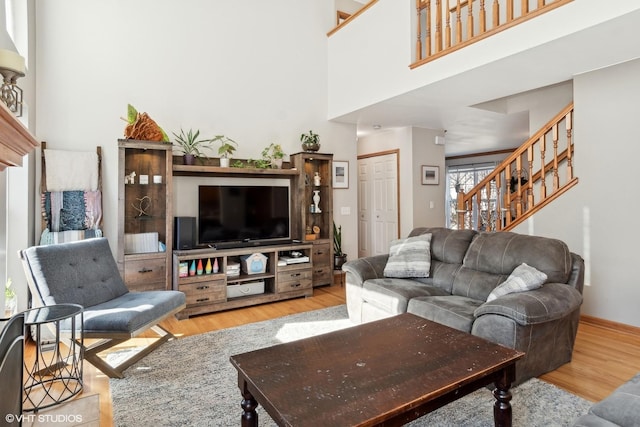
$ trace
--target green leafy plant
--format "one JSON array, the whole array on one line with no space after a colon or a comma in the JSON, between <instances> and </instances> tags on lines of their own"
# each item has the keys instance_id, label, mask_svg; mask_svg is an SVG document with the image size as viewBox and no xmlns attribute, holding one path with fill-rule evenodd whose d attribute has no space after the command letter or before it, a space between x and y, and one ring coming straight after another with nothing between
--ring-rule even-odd
<instances>
[{"instance_id":1,"label":"green leafy plant","mask_svg":"<svg viewBox=\"0 0 640 427\"><path fill-rule=\"evenodd\" d=\"M245 163L244 162L240 160L236 160L232 165L231 163L231 167L238 168L243 168L245 167Z\"/></svg>"},{"instance_id":2,"label":"green leafy plant","mask_svg":"<svg viewBox=\"0 0 640 427\"><path fill-rule=\"evenodd\" d=\"M264 160L268 161L270 166L273 168L277 168L281 167L282 163L282 159L284 158L285 154L280 144L272 143L264 149L261 154Z\"/></svg>"},{"instance_id":3,"label":"green leafy plant","mask_svg":"<svg viewBox=\"0 0 640 427\"><path fill-rule=\"evenodd\" d=\"M271 161L266 159L255 159L257 160L252 159L248 159L247 162L247 166L250 167L258 169L265 169L270 167L271 165Z\"/></svg>"},{"instance_id":4,"label":"green leafy plant","mask_svg":"<svg viewBox=\"0 0 640 427\"><path fill-rule=\"evenodd\" d=\"M201 131L189 129L186 133L181 127L180 134L172 133L176 137L175 141L184 155L193 155L199 157L207 157L200 151L211 147L207 145L215 140L209 139L198 139Z\"/></svg>"},{"instance_id":5,"label":"green leafy plant","mask_svg":"<svg viewBox=\"0 0 640 427\"><path fill-rule=\"evenodd\" d=\"M319 135L314 133L311 129L308 134L303 133L300 137L300 141L301 141L303 145L314 145L319 144Z\"/></svg>"},{"instance_id":6,"label":"green leafy plant","mask_svg":"<svg viewBox=\"0 0 640 427\"><path fill-rule=\"evenodd\" d=\"M341 226L336 226L335 222L333 222L334 233L333 233L334 255L335 256L343 256L342 247L342 233Z\"/></svg>"},{"instance_id":7,"label":"green leafy plant","mask_svg":"<svg viewBox=\"0 0 640 427\"><path fill-rule=\"evenodd\" d=\"M8 278L5 287L5 297L6 299L10 299L15 297L15 293L13 289L12 288L12 282L11 278Z\"/></svg>"},{"instance_id":8,"label":"green leafy plant","mask_svg":"<svg viewBox=\"0 0 640 427\"><path fill-rule=\"evenodd\" d=\"M227 158L231 157L239 145L233 140L223 135L216 135L210 142L220 142L220 146L218 149L218 154L223 158Z\"/></svg>"},{"instance_id":9,"label":"green leafy plant","mask_svg":"<svg viewBox=\"0 0 640 427\"><path fill-rule=\"evenodd\" d=\"M262 154L263 158L268 159L283 159L285 155L281 145L275 143L271 143L271 144L264 149L263 148Z\"/></svg>"}]
</instances>

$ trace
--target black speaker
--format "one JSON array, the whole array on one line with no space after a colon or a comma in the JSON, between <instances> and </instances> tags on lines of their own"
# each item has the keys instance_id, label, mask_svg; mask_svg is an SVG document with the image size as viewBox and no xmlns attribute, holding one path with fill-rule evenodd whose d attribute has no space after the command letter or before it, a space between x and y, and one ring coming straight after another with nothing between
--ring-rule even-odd
<instances>
[{"instance_id":1,"label":"black speaker","mask_svg":"<svg viewBox=\"0 0 640 427\"><path fill-rule=\"evenodd\" d=\"M174 217L174 249L178 250L193 249L196 245L196 217Z\"/></svg>"}]
</instances>

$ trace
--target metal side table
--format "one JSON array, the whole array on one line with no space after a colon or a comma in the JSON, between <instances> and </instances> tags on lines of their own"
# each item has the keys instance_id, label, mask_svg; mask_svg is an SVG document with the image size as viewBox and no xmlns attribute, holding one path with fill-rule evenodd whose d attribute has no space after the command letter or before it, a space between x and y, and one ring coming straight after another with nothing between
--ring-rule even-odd
<instances>
[{"instance_id":1,"label":"metal side table","mask_svg":"<svg viewBox=\"0 0 640 427\"><path fill-rule=\"evenodd\" d=\"M25 376L23 402L23 411L36 411L67 401L82 391L83 385L82 347L83 343L83 307L76 304L60 304L31 309L24 312L24 319L25 329L30 328L35 345L35 355L29 358L25 357Z\"/></svg>"}]
</instances>

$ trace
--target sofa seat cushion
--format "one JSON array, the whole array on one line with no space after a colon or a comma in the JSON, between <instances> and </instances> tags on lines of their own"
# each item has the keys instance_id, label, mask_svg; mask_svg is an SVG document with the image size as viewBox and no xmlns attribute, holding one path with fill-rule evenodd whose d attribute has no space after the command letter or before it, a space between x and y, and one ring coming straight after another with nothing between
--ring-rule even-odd
<instances>
[{"instance_id":1,"label":"sofa seat cushion","mask_svg":"<svg viewBox=\"0 0 640 427\"><path fill-rule=\"evenodd\" d=\"M453 328L461 331L470 333L473 323L475 319L474 312L483 302L471 298L453 295L447 296L433 296L417 297L411 300L408 305L407 312L414 314L427 319Z\"/></svg>"},{"instance_id":2,"label":"sofa seat cushion","mask_svg":"<svg viewBox=\"0 0 640 427\"><path fill-rule=\"evenodd\" d=\"M437 287L432 286L410 279L385 278L383 279L371 279L366 281L363 285L362 295L363 301L376 307L390 314L401 314L406 312L409 301L413 298L422 296L439 295L449 295L444 291Z\"/></svg>"},{"instance_id":3,"label":"sofa seat cushion","mask_svg":"<svg viewBox=\"0 0 640 427\"><path fill-rule=\"evenodd\" d=\"M587 414L578 418L572 425L572 427L620 427L620 425L613 423L602 418L596 416L592 414Z\"/></svg>"},{"instance_id":4,"label":"sofa seat cushion","mask_svg":"<svg viewBox=\"0 0 640 427\"><path fill-rule=\"evenodd\" d=\"M618 388L608 397L592 406L589 412L594 415L609 421L617 425L626 426L640 425L639 419L640 417L640 373Z\"/></svg>"},{"instance_id":5,"label":"sofa seat cushion","mask_svg":"<svg viewBox=\"0 0 640 427\"><path fill-rule=\"evenodd\" d=\"M119 332L130 334L151 323L155 323L159 318L175 309L185 305L185 296L183 292L175 291L147 291L143 292L131 292L106 302L85 308L84 315L84 332L86 336L95 333L110 333Z\"/></svg>"}]
</instances>

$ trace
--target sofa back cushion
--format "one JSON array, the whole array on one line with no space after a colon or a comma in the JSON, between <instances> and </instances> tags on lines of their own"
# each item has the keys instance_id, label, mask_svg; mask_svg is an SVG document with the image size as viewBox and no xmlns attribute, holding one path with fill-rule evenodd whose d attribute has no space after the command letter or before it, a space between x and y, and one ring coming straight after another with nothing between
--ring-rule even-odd
<instances>
[{"instance_id":1,"label":"sofa back cushion","mask_svg":"<svg viewBox=\"0 0 640 427\"><path fill-rule=\"evenodd\" d=\"M509 232L487 232L478 234L471 243L464 258L462 267L456 276L452 290L453 294L470 297L476 299L485 300L492 290L506 279L516 267L523 263L527 264L546 274L548 282L567 283L571 273L572 261L571 254L565 243L560 240L536 236L525 235Z\"/></svg>"},{"instance_id":2,"label":"sofa back cushion","mask_svg":"<svg viewBox=\"0 0 640 427\"><path fill-rule=\"evenodd\" d=\"M478 233L473 230L455 230L437 227L420 227L414 229L409 235L410 237L428 233L432 234L431 243L431 262L429 279L415 279L417 280L438 287L451 294L455 278L462 265L463 260L471 242Z\"/></svg>"},{"instance_id":3,"label":"sofa back cushion","mask_svg":"<svg viewBox=\"0 0 640 427\"><path fill-rule=\"evenodd\" d=\"M452 264L462 264L466 253L472 240L478 233L473 230L455 230L444 228L419 227L412 230L409 236L410 237L428 233L432 233L431 244L431 254L432 260L440 261Z\"/></svg>"},{"instance_id":4,"label":"sofa back cushion","mask_svg":"<svg viewBox=\"0 0 640 427\"><path fill-rule=\"evenodd\" d=\"M122 279L106 238L94 238L80 241L44 246L37 246L29 248L23 251L23 257L32 276L30 286L35 284L37 289L30 289L44 305L50 305L64 303L75 303L87 307L99 304L128 293L128 289Z\"/></svg>"}]
</instances>

